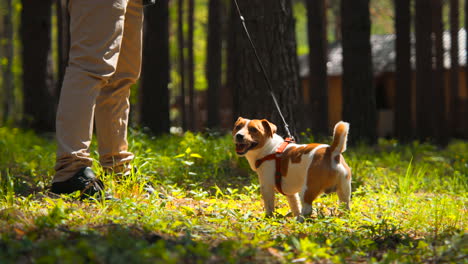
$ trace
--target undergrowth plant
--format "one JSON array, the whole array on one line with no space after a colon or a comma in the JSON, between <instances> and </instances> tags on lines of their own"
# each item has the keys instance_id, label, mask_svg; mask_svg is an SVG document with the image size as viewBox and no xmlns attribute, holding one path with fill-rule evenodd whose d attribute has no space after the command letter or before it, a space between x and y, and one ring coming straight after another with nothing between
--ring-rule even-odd
<instances>
[{"instance_id":1,"label":"undergrowth plant","mask_svg":"<svg viewBox=\"0 0 468 264\"><path fill-rule=\"evenodd\" d=\"M338 207L338 197L334 194L320 196L313 204L313 215L303 223L298 223L289 211L285 197L277 195L277 208L274 218L264 218L257 176L252 172L245 161L235 155L231 137L189 133L155 137L140 130L131 130L129 138L131 149L136 155L133 165L136 169L127 177L105 174L96 161L92 168L106 184L106 192L114 194L118 201L79 201L78 193L57 197L46 192L51 184L55 159L55 144L53 139L22 130L2 127L0 131L0 263L293 263L400 263L466 263L468 251L467 221L468 143L464 141L454 141L445 149L416 142L404 146L393 140L381 140L377 146L370 147L365 145L350 147L344 155L353 171L353 187L351 211L347 212ZM97 147L94 143L91 148L92 157L98 161Z\"/></svg>"}]
</instances>

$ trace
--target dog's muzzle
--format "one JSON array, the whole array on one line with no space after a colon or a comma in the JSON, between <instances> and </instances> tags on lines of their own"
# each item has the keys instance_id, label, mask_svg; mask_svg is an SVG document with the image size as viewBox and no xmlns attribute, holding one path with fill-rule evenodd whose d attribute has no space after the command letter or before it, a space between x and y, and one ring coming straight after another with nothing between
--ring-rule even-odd
<instances>
[{"instance_id":1,"label":"dog's muzzle","mask_svg":"<svg viewBox=\"0 0 468 264\"><path fill-rule=\"evenodd\" d=\"M247 153L250 150L257 146L259 144L256 142L251 142L245 141L245 139L244 135L240 134L236 134L235 138L236 152L239 155L243 155Z\"/></svg>"}]
</instances>

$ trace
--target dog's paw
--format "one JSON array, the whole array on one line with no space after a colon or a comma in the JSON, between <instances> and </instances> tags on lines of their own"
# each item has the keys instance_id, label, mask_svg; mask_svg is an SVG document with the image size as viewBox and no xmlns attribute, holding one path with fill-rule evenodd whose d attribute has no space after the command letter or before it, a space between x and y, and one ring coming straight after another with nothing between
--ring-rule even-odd
<instances>
[{"instance_id":1,"label":"dog's paw","mask_svg":"<svg viewBox=\"0 0 468 264\"><path fill-rule=\"evenodd\" d=\"M300 215L296 217L298 223L304 223L305 219L306 218L302 215Z\"/></svg>"},{"instance_id":2,"label":"dog's paw","mask_svg":"<svg viewBox=\"0 0 468 264\"><path fill-rule=\"evenodd\" d=\"M267 212L266 214L265 212L265 218L267 219L275 217L274 216L273 212Z\"/></svg>"}]
</instances>

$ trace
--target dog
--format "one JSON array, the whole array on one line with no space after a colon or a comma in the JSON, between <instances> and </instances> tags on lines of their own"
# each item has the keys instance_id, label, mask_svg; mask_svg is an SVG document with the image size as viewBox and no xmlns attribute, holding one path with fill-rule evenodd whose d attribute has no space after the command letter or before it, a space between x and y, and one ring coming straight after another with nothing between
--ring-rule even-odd
<instances>
[{"instance_id":1,"label":"dog","mask_svg":"<svg viewBox=\"0 0 468 264\"><path fill-rule=\"evenodd\" d=\"M322 193L336 191L340 200L349 211L351 191L351 170L341 153L346 150L347 139L349 128L349 123L341 121L336 124L334 129L332 146L317 143L307 144L297 144L276 134L277 127L266 119L258 120L252 120L239 117L234 126L232 133L238 156L245 156L252 170L258 174L261 192L264 203L266 218L273 215L275 204L275 189L286 196L293 215L302 222L304 218L312 213L312 202Z\"/></svg>"}]
</instances>

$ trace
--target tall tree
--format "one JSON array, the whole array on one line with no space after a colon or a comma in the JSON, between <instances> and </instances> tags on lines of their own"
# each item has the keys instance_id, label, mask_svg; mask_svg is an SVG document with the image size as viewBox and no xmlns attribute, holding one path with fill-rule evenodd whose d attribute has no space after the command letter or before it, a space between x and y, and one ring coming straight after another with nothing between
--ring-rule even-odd
<instances>
[{"instance_id":1,"label":"tall tree","mask_svg":"<svg viewBox=\"0 0 468 264\"><path fill-rule=\"evenodd\" d=\"M451 134L453 136L456 131L456 122L458 118L458 105L459 83L459 41L458 37L459 25L459 0L450 0L450 19L450 37L451 41L450 52L450 59L451 63L450 72L450 91L449 95L450 101L449 114L449 118Z\"/></svg>"},{"instance_id":2,"label":"tall tree","mask_svg":"<svg viewBox=\"0 0 468 264\"><path fill-rule=\"evenodd\" d=\"M180 98L181 124L184 131L188 129L187 120L187 114L185 101L186 93L186 84L185 79L186 81L185 66L185 58L184 49L185 45L184 36L184 24L183 20L184 16L184 0L178 0L177 5L177 38L178 60L178 69L180 77Z\"/></svg>"},{"instance_id":3,"label":"tall tree","mask_svg":"<svg viewBox=\"0 0 468 264\"><path fill-rule=\"evenodd\" d=\"M187 40L187 74L189 103L188 118L189 130L196 130L196 124L197 126L196 118L197 118L195 106L195 83L194 60L194 0L188 0L188 13L187 18L188 30L187 35L188 33Z\"/></svg>"},{"instance_id":4,"label":"tall tree","mask_svg":"<svg viewBox=\"0 0 468 264\"><path fill-rule=\"evenodd\" d=\"M435 113L434 117L435 121L434 131L435 141L438 145L444 146L448 144L448 133L446 118L445 95L444 86L445 82L444 71L444 59L443 36L443 31L442 11L443 9L442 0L432 0L432 23L434 39L434 55L435 61L433 77L434 92L433 103L432 105Z\"/></svg>"},{"instance_id":5,"label":"tall tree","mask_svg":"<svg viewBox=\"0 0 468 264\"><path fill-rule=\"evenodd\" d=\"M66 67L68 63L68 58L70 43L70 36L69 29L70 19L68 9L68 0L56 0L56 4L57 26L58 24L57 32L58 36L57 39L57 43L58 51L57 49L58 57L58 71L57 90L56 97L59 98L59 92L61 88Z\"/></svg>"},{"instance_id":6,"label":"tall tree","mask_svg":"<svg viewBox=\"0 0 468 264\"><path fill-rule=\"evenodd\" d=\"M2 67L3 69L2 75L3 81L3 110L3 121L7 122L14 119L12 118L14 105L13 80L13 76L12 72L14 48L13 43L13 15L12 0L5 0L6 8L3 18L4 33L1 45L6 60L6 64Z\"/></svg>"},{"instance_id":7,"label":"tall tree","mask_svg":"<svg viewBox=\"0 0 468 264\"><path fill-rule=\"evenodd\" d=\"M468 1L468 0L466 0L465 3L465 24L465 31L468 37ZM468 94L468 77L466 78L465 79L465 94ZM468 53L468 38L467 36L465 39L465 51L467 55ZM466 62L465 71L466 76L468 76L468 62L467 64Z\"/></svg>"},{"instance_id":8,"label":"tall tree","mask_svg":"<svg viewBox=\"0 0 468 264\"><path fill-rule=\"evenodd\" d=\"M372 144L376 143L377 136L376 133L376 104L375 91L373 83L371 47L370 42L370 27L369 0L356 0L354 1L341 1L342 29L343 63L343 114L344 120L349 121L351 124L350 143L356 143L359 141L364 141Z\"/></svg>"},{"instance_id":9,"label":"tall tree","mask_svg":"<svg viewBox=\"0 0 468 264\"><path fill-rule=\"evenodd\" d=\"M327 3L331 11L334 22L333 28L334 38L335 38L334 41L341 41L341 25L340 6L340 1L342 0L328 0Z\"/></svg>"},{"instance_id":10,"label":"tall tree","mask_svg":"<svg viewBox=\"0 0 468 264\"><path fill-rule=\"evenodd\" d=\"M218 0L209 0L209 7L208 30L207 57L206 75L208 81L207 100L207 107L208 111L207 118L207 127L212 128L219 128L220 126L219 104L220 98L220 91L222 83L221 79L222 67L222 31L221 14L223 2Z\"/></svg>"},{"instance_id":11,"label":"tall tree","mask_svg":"<svg viewBox=\"0 0 468 264\"><path fill-rule=\"evenodd\" d=\"M226 58L227 62L226 79L226 84L223 90L226 95L228 95L230 100L229 99L226 103L227 106L229 104L231 110L232 110L231 114L232 120L228 120L233 124L235 120L236 122L238 111L234 110L237 108L234 103L234 94L235 96L234 90L236 79L238 74L236 68L238 67L237 63L238 57L236 53L239 50L237 38L241 36L242 32L237 31L241 25L237 11L236 6L231 2L228 9L229 14L228 17L226 35L227 41Z\"/></svg>"},{"instance_id":12,"label":"tall tree","mask_svg":"<svg viewBox=\"0 0 468 264\"><path fill-rule=\"evenodd\" d=\"M466 0L465 3L465 11L464 9L465 17L465 31L468 37L468 35L468 0ZM466 78L465 79L465 94L468 94L468 77ZM468 38L467 36L465 39L465 51L467 55L468 53ZM468 63L467 61L465 68L465 75L468 76Z\"/></svg>"},{"instance_id":13,"label":"tall tree","mask_svg":"<svg viewBox=\"0 0 468 264\"><path fill-rule=\"evenodd\" d=\"M312 131L318 134L327 135L329 130L328 125L328 95L327 72L327 50L326 11L325 0L306 0L307 9L308 29L309 59L309 100L311 108L307 110L312 120Z\"/></svg>"},{"instance_id":14,"label":"tall tree","mask_svg":"<svg viewBox=\"0 0 468 264\"><path fill-rule=\"evenodd\" d=\"M55 130L55 101L52 96L53 86L51 51L51 14L52 0L34 1L36 0L22 0L21 27L23 71L23 113L26 126L40 132L46 131L51 132Z\"/></svg>"},{"instance_id":15,"label":"tall tree","mask_svg":"<svg viewBox=\"0 0 468 264\"><path fill-rule=\"evenodd\" d=\"M145 9L145 28L143 53L142 72L140 100L141 98L141 123L151 129L152 133L159 134L168 133L170 128L169 107L169 91L168 87L169 81L169 11L168 4L169 0L160 0L157 7L150 7Z\"/></svg>"},{"instance_id":16,"label":"tall tree","mask_svg":"<svg viewBox=\"0 0 468 264\"><path fill-rule=\"evenodd\" d=\"M299 79L296 46L294 17L293 17L291 0L274 0L270 1L256 0L244 0L238 2L253 41L257 48L258 54L264 64L267 76L271 82L273 91L278 99L281 108L285 117L286 121L290 123L293 135L296 122L295 117L300 109L299 98L300 84ZM233 10L231 20L232 39L235 43L231 45L229 61L229 70L232 74L230 78L233 95L234 117L241 116L248 118L265 118L277 124L280 134L284 134L283 124L269 94L269 90L253 51L240 23L239 17ZM231 8L235 8L234 4Z\"/></svg>"},{"instance_id":17,"label":"tall tree","mask_svg":"<svg viewBox=\"0 0 468 264\"><path fill-rule=\"evenodd\" d=\"M431 36L432 32L432 22L431 18L432 14L431 9L431 1L423 0L415 0L415 13L416 49L416 123L417 125L416 130L418 138L423 141L434 138L435 120L433 109L434 86L433 80L431 79L432 73L432 40Z\"/></svg>"},{"instance_id":18,"label":"tall tree","mask_svg":"<svg viewBox=\"0 0 468 264\"><path fill-rule=\"evenodd\" d=\"M398 139L404 142L408 142L412 137L412 111L411 107L412 101L412 88L411 52L411 12L410 10L411 0L395 0L395 18L396 40L396 94L394 118L395 122L395 133Z\"/></svg>"}]
</instances>

